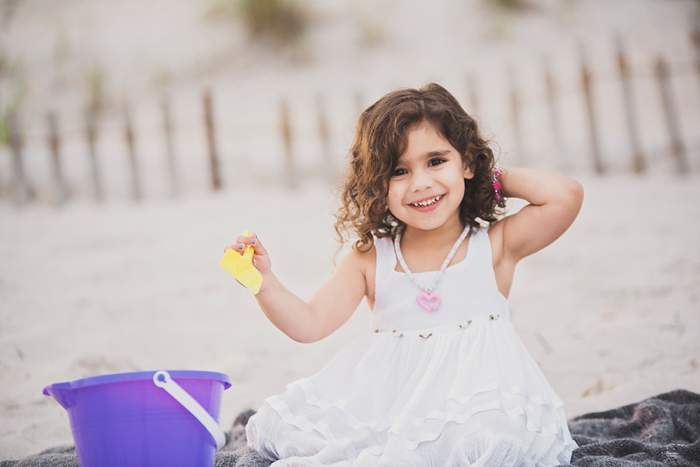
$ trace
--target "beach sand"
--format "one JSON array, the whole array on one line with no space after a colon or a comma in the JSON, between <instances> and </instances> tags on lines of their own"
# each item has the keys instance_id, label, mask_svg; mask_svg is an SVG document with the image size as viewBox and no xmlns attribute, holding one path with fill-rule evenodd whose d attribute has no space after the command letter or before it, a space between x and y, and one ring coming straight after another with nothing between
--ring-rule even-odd
<instances>
[{"instance_id":1,"label":"beach sand","mask_svg":"<svg viewBox=\"0 0 700 467\"><path fill-rule=\"evenodd\" d=\"M224 371L234 384L223 396L221 423L226 428L243 408L257 407L265 397L283 390L286 383L319 370L344 344L370 330L370 312L364 300L350 320L334 334L315 344L297 344L272 325L258 308L253 297L217 266L224 247L247 227L257 233L271 253L274 271L290 290L307 300L332 270L331 258L336 246L331 224L335 201L326 185L311 183L291 197L283 192L230 191L219 195L193 195L179 202L152 201L136 207L123 202L98 207L82 201L58 210L37 205L20 208L0 204L0 301L0 419L0 458L25 456L56 444L72 442L67 415L55 400L40 394L46 384L99 374L164 368ZM675 388L700 392L700 246L700 208L692 201L700 196L699 178L609 176L605 178L575 177L585 185L585 201L576 222L558 241L518 264L509 298L515 324L525 344L567 406L567 416L608 409ZM510 199L507 212L517 212L523 200ZM300 271L292 266L300 261L305 265Z\"/></svg>"}]
</instances>

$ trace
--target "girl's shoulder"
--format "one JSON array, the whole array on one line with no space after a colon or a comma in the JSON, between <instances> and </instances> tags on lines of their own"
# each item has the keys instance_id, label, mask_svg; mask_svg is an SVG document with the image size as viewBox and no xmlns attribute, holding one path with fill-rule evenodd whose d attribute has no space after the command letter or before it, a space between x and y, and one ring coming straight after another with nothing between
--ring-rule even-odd
<instances>
[{"instance_id":1,"label":"girl's shoulder","mask_svg":"<svg viewBox=\"0 0 700 467\"><path fill-rule=\"evenodd\" d=\"M368 265L373 264L376 258L377 252L377 241L375 237L372 243L367 246L364 250L361 250L356 247L353 247L353 251L355 252L359 259L364 265Z\"/></svg>"},{"instance_id":2,"label":"girl's shoulder","mask_svg":"<svg viewBox=\"0 0 700 467\"><path fill-rule=\"evenodd\" d=\"M353 262L361 269L364 276L372 275L376 263L378 243L382 241L372 234L372 236L372 243L364 246L362 250L353 244L350 252L348 256L352 257Z\"/></svg>"},{"instance_id":3,"label":"girl's shoulder","mask_svg":"<svg viewBox=\"0 0 700 467\"><path fill-rule=\"evenodd\" d=\"M357 246L353 244L351 249L347 256L347 260L351 263L353 268L361 272L364 284L365 295L372 309L374 305L374 289L376 269L377 247L377 239L373 237L373 242L361 250Z\"/></svg>"}]
</instances>

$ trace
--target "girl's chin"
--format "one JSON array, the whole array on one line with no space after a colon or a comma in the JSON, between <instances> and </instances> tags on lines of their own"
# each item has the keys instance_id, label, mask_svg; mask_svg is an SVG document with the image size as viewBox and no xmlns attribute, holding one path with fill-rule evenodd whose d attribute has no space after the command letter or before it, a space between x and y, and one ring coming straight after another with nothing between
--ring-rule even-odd
<instances>
[{"instance_id":1,"label":"girl's chin","mask_svg":"<svg viewBox=\"0 0 700 467\"><path fill-rule=\"evenodd\" d=\"M404 224L409 227L417 228L423 230L432 230L436 228L445 224L449 220L445 218L438 213L433 215L429 215L417 213L417 214L408 217L407 221L404 221Z\"/></svg>"}]
</instances>

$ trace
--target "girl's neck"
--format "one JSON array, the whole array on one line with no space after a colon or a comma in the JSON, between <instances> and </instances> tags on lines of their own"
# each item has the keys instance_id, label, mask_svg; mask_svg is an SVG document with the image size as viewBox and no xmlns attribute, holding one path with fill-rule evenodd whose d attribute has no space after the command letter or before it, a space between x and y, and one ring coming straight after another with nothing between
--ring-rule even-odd
<instances>
[{"instance_id":1,"label":"girl's neck","mask_svg":"<svg viewBox=\"0 0 700 467\"><path fill-rule=\"evenodd\" d=\"M401 237L401 248L406 250L415 249L421 249L429 247L435 248L447 245L452 246L465 228L457 215L445 224L434 230L423 230L407 225L405 227Z\"/></svg>"}]
</instances>

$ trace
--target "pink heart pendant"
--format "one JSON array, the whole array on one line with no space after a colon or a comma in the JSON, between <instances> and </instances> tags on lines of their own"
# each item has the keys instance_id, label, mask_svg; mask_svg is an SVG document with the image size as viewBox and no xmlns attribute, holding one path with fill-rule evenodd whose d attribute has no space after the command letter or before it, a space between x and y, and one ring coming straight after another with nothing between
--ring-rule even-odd
<instances>
[{"instance_id":1,"label":"pink heart pendant","mask_svg":"<svg viewBox=\"0 0 700 467\"><path fill-rule=\"evenodd\" d=\"M436 310L440 306L441 302L440 297L436 294L423 290L417 297L416 301L420 306L428 312L432 312Z\"/></svg>"}]
</instances>

